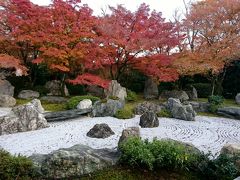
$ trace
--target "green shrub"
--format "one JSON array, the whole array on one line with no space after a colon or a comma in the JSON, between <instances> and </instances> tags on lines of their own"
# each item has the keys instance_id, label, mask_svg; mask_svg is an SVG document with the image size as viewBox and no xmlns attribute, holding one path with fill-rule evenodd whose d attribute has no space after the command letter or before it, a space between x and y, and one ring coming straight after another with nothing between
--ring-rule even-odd
<instances>
[{"instance_id":1,"label":"green shrub","mask_svg":"<svg viewBox=\"0 0 240 180\"><path fill-rule=\"evenodd\" d=\"M25 157L21 156L13 156L11 155L7 152L3 150L0 150L0 179L8 180L15 179L20 179L24 180L31 179L32 174L33 170L33 164L31 160Z\"/></svg>"},{"instance_id":2,"label":"green shrub","mask_svg":"<svg viewBox=\"0 0 240 180\"><path fill-rule=\"evenodd\" d=\"M172 140L158 140L154 139L153 142L143 141L138 138L130 138L123 143L119 146L121 153L120 162L132 166L138 166L148 168L149 170L163 168L173 170L196 170L201 162L205 160L205 156L199 151L192 147Z\"/></svg>"},{"instance_id":3,"label":"green shrub","mask_svg":"<svg viewBox=\"0 0 240 180\"><path fill-rule=\"evenodd\" d=\"M220 106L221 108L222 103L223 105L224 98L221 96L215 95L210 96L208 98L208 102L210 103L209 110L210 112L215 113Z\"/></svg>"},{"instance_id":4,"label":"green shrub","mask_svg":"<svg viewBox=\"0 0 240 180\"><path fill-rule=\"evenodd\" d=\"M129 119L134 117L134 114L132 110L125 107L124 109L121 109L116 112L115 117L119 119Z\"/></svg>"},{"instance_id":5,"label":"green shrub","mask_svg":"<svg viewBox=\"0 0 240 180\"><path fill-rule=\"evenodd\" d=\"M201 98L206 98L211 95L212 88L210 83L196 83L191 85L194 87L195 87L198 93L198 97Z\"/></svg>"},{"instance_id":6,"label":"green shrub","mask_svg":"<svg viewBox=\"0 0 240 180\"><path fill-rule=\"evenodd\" d=\"M134 91L128 90L127 91L127 95L126 100L132 102L130 101L134 102L137 101L138 98L136 93Z\"/></svg>"},{"instance_id":7,"label":"green shrub","mask_svg":"<svg viewBox=\"0 0 240 180\"><path fill-rule=\"evenodd\" d=\"M77 96L70 98L67 103L67 105L66 103L67 109L75 109L76 107L79 103L81 101L85 99L90 99L92 102L93 103L99 100L100 100L100 98L93 96Z\"/></svg>"},{"instance_id":8,"label":"green shrub","mask_svg":"<svg viewBox=\"0 0 240 180\"><path fill-rule=\"evenodd\" d=\"M148 143L147 141L143 141L139 138L130 138L123 143L121 143L120 147L121 153L120 162L134 167L139 167L146 168L151 170L153 169L153 165L155 161L155 159L152 153L148 147Z\"/></svg>"},{"instance_id":9,"label":"green shrub","mask_svg":"<svg viewBox=\"0 0 240 180\"><path fill-rule=\"evenodd\" d=\"M231 157L224 154L220 154L216 159L208 161L208 162L204 168L203 167L202 172L203 176L209 179L227 179L231 180L236 178L239 174L238 170L235 164L237 157L239 161L240 160L239 157L235 156L236 157Z\"/></svg>"},{"instance_id":10,"label":"green shrub","mask_svg":"<svg viewBox=\"0 0 240 180\"><path fill-rule=\"evenodd\" d=\"M158 118L159 117L162 117L171 118L172 116L170 111L166 109L162 109L161 111L157 113Z\"/></svg>"}]
</instances>

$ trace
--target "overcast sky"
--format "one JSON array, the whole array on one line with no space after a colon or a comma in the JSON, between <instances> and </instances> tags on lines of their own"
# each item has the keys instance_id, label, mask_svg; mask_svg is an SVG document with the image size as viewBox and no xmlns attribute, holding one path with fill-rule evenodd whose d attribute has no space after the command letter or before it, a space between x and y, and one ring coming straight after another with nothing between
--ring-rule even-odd
<instances>
[{"instance_id":1,"label":"overcast sky","mask_svg":"<svg viewBox=\"0 0 240 180\"><path fill-rule=\"evenodd\" d=\"M82 0L82 3L87 4L94 10L94 14L96 15L100 15L101 13L101 9L104 9L104 11L107 7L107 5L116 6L116 4L122 4L128 9L132 10L132 11L136 10L139 5L145 2L145 3L150 5L151 9L155 9L163 13L163 18L164 16L167 20L170 19L171 19L173 13L176 8L181 9L185 8L184 7L183 0ZM47 5L49 4L51 0L31 0L33 3L41 5ZM186 0L187 3L190 0Z\"/></svg>"}]
</instances>

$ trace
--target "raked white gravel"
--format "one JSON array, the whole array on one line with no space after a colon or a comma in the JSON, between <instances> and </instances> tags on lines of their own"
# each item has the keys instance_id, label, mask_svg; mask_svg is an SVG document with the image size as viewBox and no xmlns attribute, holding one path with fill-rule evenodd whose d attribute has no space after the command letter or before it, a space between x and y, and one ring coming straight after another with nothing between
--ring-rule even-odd
<instances>
[{"instance_id":1,"label":"raked white gravel","mask_svg":"<svg viewBox=\"0 0 240 180\"><path fill-rule=\"evenodd\" d=\"M13 154L20 154L29 156L35 153L47 154L60 148L67 148L77 144L82 144L87 145L93 148L116 148L119 139L121 135L122 130L128 127L138 126L140 118L141 117L137 116L136 117L128 120L121 120L111 117L98 117L100 118L83 117L67 121L50 123L50 127L44 129L7 135L0 136L0 147L8 151ZM222 147L227 143L236 143L240 144L240 121L230 119L213 117L197 116L196 121L192 122L166 118L159 118L160 124L158 128L141 128L140 133L142 138L147 138L151 140L155 137L159 139L165 138L169 138L185 142L191 143L205 153L210 152L215 156L218 155ZM86 134L94 125L99 123L107 123L115 133L115 135L105 139L88 138Z\"/></svg>"}]
</instances>

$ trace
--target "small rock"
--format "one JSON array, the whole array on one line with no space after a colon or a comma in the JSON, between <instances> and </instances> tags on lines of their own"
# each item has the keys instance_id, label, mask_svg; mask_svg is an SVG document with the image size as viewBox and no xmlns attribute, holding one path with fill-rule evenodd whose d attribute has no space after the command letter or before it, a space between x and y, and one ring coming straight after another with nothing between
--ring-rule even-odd
<instances>
[{"instance_id":1,"label":"small rock","mask_svg":"<svg viewBox=\"0 0 240 180\"><path fill-rule=\"evenodd\" d=\"M18 94L18 98L23 99L31 99L38 98L40 96L39 92L30 90L23 90Z\"/></svg>"},{"instance_id":2,"label":"small rock","mask_svg":"<svg viewBox=\"0 0 240 180\"><path fill-rule=\"evenodd\" d=\"M51 80L53 81L49 81L45 84L45 88L50 92L46 95L53 96L61 96L62 94L61 89L61 82L57 80ZM64 93L63 95L65 96L69 96L69 93L67 88L65 84L64 89Z\"/></svg>"},{"instance_id":3,"label":"small rock","mask_svg":"<svg viewBox=\"0 0 240 180\"><path fill-rule=\"evenodd\" d=\"M135 114L141 115L145 112L150 111L152 111L156 113L160 112L164 107L161 105L160 105L150 102L145 101L145 102L138 104L135 109Z\"/></svg>"},{"instance_id":4,"label":"small rock","mask_svg":"<svg viewBox=\"0 0 240 180\"><path fill-rule=\"evenodd\" d=\"M92 101L89 99L85 99L81 101L80 101L78 105L77 104L77 109L81 110L84 109L88 109L92 108Z\"/></svg>"},{"instance_id":5,"label":"small rock","mask_svg":"<svg viewBox=\"0 0 240 180\"><path fill-rule=\"evenodd\" d=\"M88 94L92 94L91 95L103 98L105 96L104 93L104 89L98 86L94 85L89 85L88 87L87 85L86 92L87 90Z\"/></svg>"},{"instance_id":6,"label":"small rock","mask_svg":"<svg viewBox=\"0 0 240 180\"><path fill-rule=\"evenodd\" d=\"M0 94L0 107L12 107L16 105L16 99L11 96L7 95Z\"/></svg>"},{"instance_id":7,"label":"small rock","mask_svg":"<svg viewBox=\"0 0 240 180\"><path fill-rule=\"evenodd\" d=\"M159 99L167 99L171 98L178 99L182 102L189 100L189 98L188 94L184 91L173 90L171 91L165 91L161 93Z\"/></svg>"},{"instance_id":8,"label":"small rock","mask_svg":"<svg viewBox=\"0 0 240 180\"><path fill-rule=\"evenodd\" d=\"M88 137L97 138L106 138L110 137L110 136L115 134L112 130L107 124L103 123L102 124L98 124L94 125L95 126L91 129L90 130L87 134Z\"/></svg>"},{"instance_id":9,"label":"small rock","mask_svg":"<svg viewBox=\"0 0 240 180\"><path fill-rule=\"evenodd\" d=\"M149 112L145 112L140 118L140 122L139 125L143 128L151 128L158 127L159 125L159 121L157 116L156 113L155 113L151 111L147 111Z\"/></svg>"},{"instance_id":10,"label":"small rock","mask_svg":"<svg viewBox=\"0 0 240 180\"><path fill-rule=\"evenodd\" d=\"M123 142L130 138L131 137L140 137L140 131L139 127L130 127L128 128L123 130L122 133L122 134L119 140L118 145L118 146Z\"/></svg>"},{"instance_id":11,"label":"small rock","mask_svg":"<svg viewBox=\"0 0 240 180\"><path fill-rule=\"evenodd\" d=\"M240 108L238 107L225 107L221 108L218 108L217 113L220 115L222 115L228 118L236 119L240 120Z\"/></svg>"},{"instance_id":12,"label":"small rock","mask_svg":"<svg viewBox=\"0 0 240 180\"><path fill-rule=\"evenodd\" d=\"M238 93L235 98L236 102L236 103L240 105L240 93Z\"/></svg>"}]
</instances>

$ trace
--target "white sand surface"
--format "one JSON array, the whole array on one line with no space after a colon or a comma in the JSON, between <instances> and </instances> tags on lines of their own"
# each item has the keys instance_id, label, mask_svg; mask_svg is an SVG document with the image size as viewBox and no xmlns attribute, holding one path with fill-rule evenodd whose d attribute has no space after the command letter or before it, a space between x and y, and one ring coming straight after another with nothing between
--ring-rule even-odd
<instances>
[{"instance_id":1,"label":"white sand surface","mask_svg":"<svg viewBox=\"0 0 240 180\"><path fill-rule=\"evenodd\" d=\"M119 139L121 135L122 130L128 127L138 126L140 118L141 117L137 116L136 117L128 120L121 120L111 117L98 117L100 118L83 117L67 121L49 123L50 127L44 129L7 135L0 136L0 147L8 151L13 154L20 154L28 156L32 155L34 153L46 154L51 152L60 148L67 148L77 144L84 144L94 148L116 148ZM159 139L165 138L169 138L193 144L202 151L206 152L211 152L214 156L219 154L221 148L227 143L240 143L240 121L224 118L197 116L196 121L192 122L166 118L159 118L159 127L153 128L141 128L140 133L142 138L147 138L151 140L155 137ZM86 134L94 125L101 123L107 123L116 134L108 138L102 139L91 138L86 136Z\"/></svg>"}]
</instances>

